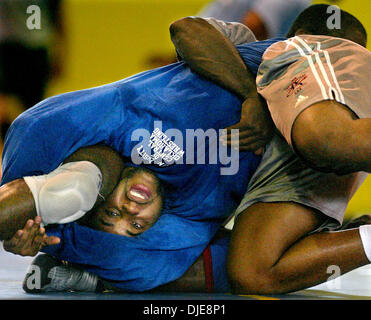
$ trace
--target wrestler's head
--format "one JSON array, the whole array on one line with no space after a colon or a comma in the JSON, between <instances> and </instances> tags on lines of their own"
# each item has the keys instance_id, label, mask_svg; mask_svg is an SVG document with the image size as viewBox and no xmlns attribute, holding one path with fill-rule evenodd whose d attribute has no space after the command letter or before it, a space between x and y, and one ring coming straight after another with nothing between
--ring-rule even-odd
<instances>
[{"instance_id":1,"label":"wrestler's head","mask_svg":"<svg viewBox=\"0 0 371 320\"><path fill-rule=\"evenodd\" d=\"M288 38L303 34L320 35L324 35L346 39L357 43L365 47L367 43L367 33L364 27L360 21L352 15L342 9L340 12L340 17L341 19L340 28L334 28L328 25L329 18L334 11L327 12L329 5L323 4L319 4L317 5L313 5L302 11L296 19L287 35Z\"/></svg>"},{"instance_id":2,"label":"wrestler's head","mask_svg":"<svg viewBox=\"0 0 371 320\"><path fill-rule=\"evenodd\" d=\"M126 167L122 172L120 181L109 197L92 212L86 224L92 228L107 232L131 237L136 236L151 228L160 216L163 203L163 194L161 182L154 173L144 168Z\"/></svg>"}]
</instances>

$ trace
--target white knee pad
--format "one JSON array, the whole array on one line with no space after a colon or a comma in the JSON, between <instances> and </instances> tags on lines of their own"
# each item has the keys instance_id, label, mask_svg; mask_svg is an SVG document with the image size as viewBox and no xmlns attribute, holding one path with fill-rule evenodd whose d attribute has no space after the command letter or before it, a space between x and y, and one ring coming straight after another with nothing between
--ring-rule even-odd
<instances>
[{"instance_id":1,"label":"white knee pad","mask_svg":"<svg viewBox=\"0 0 371 320\"><path fill-rule=\"evenodd\" d=\"M97 166L91 162L87 161L65 163L49 174L40 176L24 177L25 182L29 187L33 195L35 202L37 214L42 218L43 225L59 223L58 224L68 223L76 220L80 218L88 211L92 209L98 197L102 181L102 176L101 172Z\"/></svg>"}]
</instances>

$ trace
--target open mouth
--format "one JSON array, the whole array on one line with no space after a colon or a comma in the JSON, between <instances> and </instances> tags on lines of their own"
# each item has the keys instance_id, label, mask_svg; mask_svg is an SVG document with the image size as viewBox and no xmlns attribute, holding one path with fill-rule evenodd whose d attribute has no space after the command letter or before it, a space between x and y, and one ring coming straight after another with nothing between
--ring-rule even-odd
<instances>
[{"instance_id":1,"label":"open mouth","mask_svg":"<svg viewBox=\"0 0 371 320\"><path fill-rule=\"evenodd\" d=\"M145 202L151 199L152 193L149 188L142 184L136 184L132 186L131 186L128 192L128 196L131 200L139 202Z\"/></svg>"}]
</instances>

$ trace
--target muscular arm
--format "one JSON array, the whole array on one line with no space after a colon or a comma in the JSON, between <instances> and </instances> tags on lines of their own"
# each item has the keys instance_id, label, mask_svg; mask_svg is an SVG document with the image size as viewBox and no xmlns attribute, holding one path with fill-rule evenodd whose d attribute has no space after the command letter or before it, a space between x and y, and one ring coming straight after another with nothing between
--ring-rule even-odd
<instances>
[{"instance_id":1,"label":"muscular arm","mask_svg":"<svg viewBox=\"0 0 371 320\"><path fill-rule=\"evenodd\" d=\"M250 97L257 97L257 93L255 81L255 77L247 68L234 45L230 40L206 20L201 18L186 17L172 23L170 27L171 39L180 57L189 65L192 70L201 75L234 93L244 100Z\"/></svg>"},{"instance_id":2,"label":"muscular arm","mask_svg":"<svg viewBox=\"0 0 371 320\"><path fill-rule=\"evenodd\" d=\"M0 188L0 240L8 240L19 230L23 228L27 220L36 218L36 212L35 203L31 191L23 179L18 179L5 185ZM107 197L112 191L120 179L120 175L123 168L123 161L117 153L108 147L102 146L92 146L80 149L65 160L65 162L80 161L90 161L98 166L102 173L102 185L100 193L103 197ZM98 197L96 205L103 200Z\"/></svg>"},{"instance_id":3,"label":"muscular arm","mask_svg":"<svg viewBox=\"0 0 371 320\"><path fill-rule=\"evenodd\" d=\"M18 179L8 183L0 188L0 240L9 240L18 230L23 228L27 220L32 219L36 216L36 210L34 200L30 190L23 179Z\"/></svg>"},{"instance_id":4,"label":"muscular arm","mask_svg":"<svg viewBox=\"0 0 371 320\"><path fill-rule=\"evenodd\" d=\"M171 37L179 55L190 67L194 71L237 95L244 100L241 110L241 118L239 122L227 128L228 134L225 139L227 144L231 146L230 133L233 129L239 129L239 147L241 151L254 151L260 154L263 146L272 139L274 125L265 102L258 94L255 81L255 77L245 64L234 45L255 41L255 37L248 28L241 24L235 23L228 23L218 20L187 17L173 23L170 28Z\"/></svg>"}]
</instances>

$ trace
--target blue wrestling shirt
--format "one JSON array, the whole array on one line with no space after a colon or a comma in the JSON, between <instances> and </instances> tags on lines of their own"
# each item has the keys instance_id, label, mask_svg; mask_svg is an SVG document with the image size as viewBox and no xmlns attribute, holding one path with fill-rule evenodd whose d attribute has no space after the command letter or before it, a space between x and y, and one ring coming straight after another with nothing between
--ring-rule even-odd
<instances>
[{"instance_id":1,"label":"blue wrestling shirt","mask_svg":"<svg viewBox=\"0 0 371 320\"><path fill-rule=\"evenodd\" d=\"M125 158L154 171L164 181L171 186L170 205L152 228L134 239L98 231L74 223L48 228L48 234L61 237L61 244L43 250L61 259L80 264L121 288L130 291L144 291L179 278L193 263L202 252L226 217L237 207L245 192L249 180L259 164L260 158L251 153L242 152L237 159L223 152L216 134L219 130L238 122L240 118L241 101L231 93L193 73L183 61L171 65L141 73L114 83L90 89L63 94L44 100L18 117L9 129L4 148L2 164L3 168L2 184L24 176L46 174L57 168L64 159L81 147L99 144L105 144L116 150ZM276 39L237 46L250 71L256 74L264 51L273 43L282 39ZM204 137L204 149L197 147L197 140Z\"/></svg>"}]
</instances>

